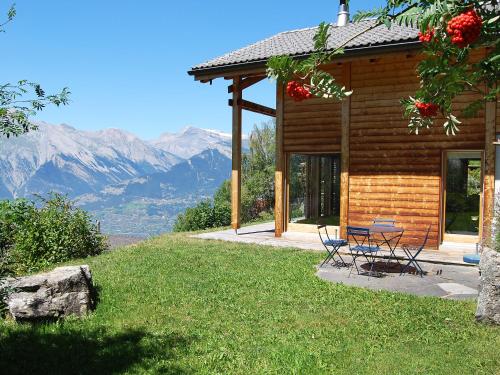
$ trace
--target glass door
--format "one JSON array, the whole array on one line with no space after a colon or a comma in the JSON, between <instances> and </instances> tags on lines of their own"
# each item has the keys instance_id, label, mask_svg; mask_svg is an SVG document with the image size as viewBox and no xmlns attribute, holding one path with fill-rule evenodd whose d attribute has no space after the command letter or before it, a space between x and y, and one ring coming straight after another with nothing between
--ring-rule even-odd
<instances>
[{"instance_id":1,"label":"glass door","mask_svg":"<svg viewBox=\"0 0 500 375\"><path fill-rule=\"evenodd\" d=\"M321 223L332 226L339 226L340 200L340 154L315 155L293 154L290 157L290 171L289 175L290 187L289 197L290 211L289 215L290 219L290 223L303 224L314 224Z\"/></svg>"},{"instance_id":2,"label":"glass door","mask_svg":"<svg viewBox=\"0 0 500 375\"><path fill-rule=\"evenodd\" d=\"M480 233L482 197L482 192L483 188L482 181L482 152L478 151L466 151L460 152L448 152L446 157L445 176L445 187L444 228L444 240L457 241L477 240Z\"/></svg>"}]
</instances>

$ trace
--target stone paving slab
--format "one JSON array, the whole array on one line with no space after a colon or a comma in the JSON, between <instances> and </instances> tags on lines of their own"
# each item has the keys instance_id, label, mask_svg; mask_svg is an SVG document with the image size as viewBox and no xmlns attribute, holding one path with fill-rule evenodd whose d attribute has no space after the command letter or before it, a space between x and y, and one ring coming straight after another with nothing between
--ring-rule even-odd
<instances>
[{"instance_id":1,"label":"stone paving slab","mask_svg":"<svg viewBox=\"0 0 500 375\"><path fill-rule=\"evenodd\" d=\"M427 263L422 267L426 273L423 277L415 274L405 274L400 276L398 272L392 273L381 273L381 277L365 274L358 275L355 268L339 267L329 264L322 267L317 266L317 276L322 279L328 281L353 286L366 288L377 291L384 290L395 292L401 292L419 296L433 296L448 299L474 299L478 297L479 279L479 273L477 268L451 265L444 265ZM384 262L379 262L377 267L383 269Z\"/></svg>"}]
</instances>

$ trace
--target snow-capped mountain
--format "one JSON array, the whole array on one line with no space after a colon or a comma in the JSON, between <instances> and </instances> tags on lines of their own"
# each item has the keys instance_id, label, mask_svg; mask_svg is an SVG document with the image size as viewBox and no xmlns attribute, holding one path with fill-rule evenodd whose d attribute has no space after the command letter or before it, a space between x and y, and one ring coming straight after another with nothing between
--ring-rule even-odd
<instances>
[{"instance_id":1,"label":"snow-capped mountain","mask_svg":"<svg viewBox=\"0 0 500 375\"><path fill-rule=\"evenodd\" d=\"M232 146L231 141L232 137L231 134L222 132L217 130L204 129L188 126L178 133L164 133L157 139L150 142L154 146L165 151L184 158L189 158L207 149L216 149L222 154L230 158ZM247 140L246 136L243 136L243 146L245 147Z\"/></svg>"},{"instance_id":2,"label":"snow-capped mountain","mask_svg":"<svg viewBox=\"0 0 500 375\"><path fill-rule=\"evenodd\" d=\"M31 197L34 193L43 194L53 191L67 194L103 221L103 227L108 228L110 233L149 234L168 230L178 213L200 200L211 196L215 190L230 175L231 136L221 132L189 127L176 134L164 134L158 140L145 141L130 133L117 129L108 129L94 132L78 130L70 126L39 123L39 130L16 138L0 138L0 199L9 199L19 197Z\"/></svg>"},{"instance_id":3,"label":"snow-capped mountain","mask_svg":"<svg viewBox=\"0 0 500 375\"><path fill-rule=\"evenodd\" d=\"M111 129L95 132L80 131L67 125L52 125L40 122L39 130L16 138L0 138L0 183L3 187L0 191L0 197L15 197L55 190L74 196L88 192L97 191L105 185L119 182L146 174L168 170L183 159L164 151L153 147L148 143L131 134L121 130Z\"/></svg>"}]
</instances>

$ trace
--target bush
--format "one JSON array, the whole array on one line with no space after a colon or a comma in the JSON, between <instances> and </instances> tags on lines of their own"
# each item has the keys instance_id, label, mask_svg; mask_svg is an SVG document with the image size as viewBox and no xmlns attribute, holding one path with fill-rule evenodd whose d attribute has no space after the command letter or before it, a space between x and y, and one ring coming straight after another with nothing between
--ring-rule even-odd
<instances>
[{"instance_id":1,"label":"bush","mask_svg":"<svg viewBox=\"0 0 500 375\"><path fill-rule=\"evenodd\" d=\"M487 246L489 246L498 252L500 252L500 195L496 195L495 200L496 202L494 211L493 228L493 232L491 237L486 243Z\"/></svg>"},{"instance_id":2,"label":"bush","mask_svg":"<svg viewBox=\"0 0 500 375\"><path fill-rule=\"evenodd\" d=\"M50 194L47 199L39 197L38 202L23 200L6 201L0 202L0 249L3 259L7 259L10 268L17 274L36 271L56 263L100 254L107 246L105 237L99 233L96 225L92 223L90 216L84 211L74 206L73 202L66 197L58 194Z\"/></svg>"},{"instance_id":3,"label":"bush","mask_svg":"<svg viewBox=\"0 0 500 375\"><path fill-rule=\"evenodd\" d=\"M194 207L186 209L185 213L179 214L174 225L174 231L176 232L193 231L230 225L231 221L231 209L229 204L218 202L212 202L209 200L204 200Z\"/></svg>"},{"instance_id":4,"label":"bush","mask_svg":"<svg viewBox=\"0 0 500 375\"><path fill-rule=\"evenodd\" d=\"M3 260L5 257L4 251L5 252L14 245L14 236L16 229L23 225L32 217L32 211L35 209L32 203L24 199L18 199L13 201L6 200L4 201L0 201L0 256Z\"/></svg>"}]
</instances>

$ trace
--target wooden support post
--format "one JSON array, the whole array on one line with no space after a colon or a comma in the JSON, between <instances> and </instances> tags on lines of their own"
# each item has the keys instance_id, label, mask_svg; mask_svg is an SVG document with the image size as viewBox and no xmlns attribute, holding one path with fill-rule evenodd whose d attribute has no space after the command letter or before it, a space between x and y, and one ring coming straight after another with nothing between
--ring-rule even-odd
<instances>
[{"instance_id":1,"label":"wooden support post","mask_svg":"<svg viewBox=\"0 0 500 375\"><path fill-rule=\"evenodd\" d=\"M241 81L240 76L233 79L233 89L232 124L232 164L231 187L231 226L236 231L240 228L241 194L241 160L242 130L242 110L239 104L242 92L240 87Z\"/></svg>"},{"instance_id":2,"label":"wooden support post","mask_svg":"<svg viewBox=\"0 0 500 375\"><path fill-rule=\"evenodd\" d=\"M346 238L346 228L348 224L349 196L349 176L350 154L350 144L349 140L350 134L350 122L351 96L343 100L341 108L341 175L340 198L340 234L342 238ZM351 89L351 62L347 62L343 64L343 83L347 90Z\"/></svg>"},{"instance_id":3,"label":"wooden support post","mask_svg":"<svg viewBox=\"0 0 500 375\"><path fill-rule=\"evenodd\" d=\"M284 230L284 219L285 215L284 202L284 175L285 164L283 146L283 125L284 91L284 85L278 83L277 86L276 109L276 141L275 192L275 236L280 238Z\"/></svg>"},{"instance_id":4,"label":"wooden support post","mask_svg":"<svg viewBox=\"0 0 500 375\"><path fill-rule=\"evenodd\" d=\"M485 114L485 157L484 180L484 192L483 199L484 203L483 218L482 239L488 241L491 237L494 213L495 191L495 147L494 143L496 136L496 101L490 101L486 103Z\"/></svg>"}]
</instances>

